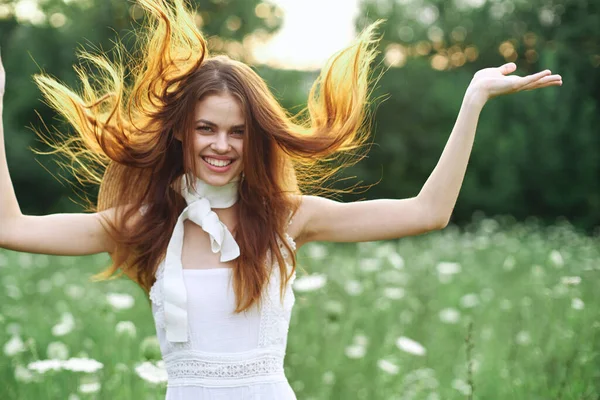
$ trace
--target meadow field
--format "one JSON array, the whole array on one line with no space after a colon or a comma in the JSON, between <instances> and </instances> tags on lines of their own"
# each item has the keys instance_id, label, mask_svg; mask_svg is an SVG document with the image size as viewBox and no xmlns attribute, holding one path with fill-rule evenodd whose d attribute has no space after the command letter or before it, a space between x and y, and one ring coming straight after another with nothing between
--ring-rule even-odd
<instances>
[{"instance_id":1,"label":"meadow field","mask_svg":"<svg viewBox=\"0 0 600 400\"><path fill-rule=\"evenodd\" d=\"M296 299L288 341L286 374L299 399L383 399L387 400L494 399L594 399L600 399L600 297L598 290L600 266L600 237L578 234L566 221L544 229L533 219L521 225L508 218L491 219L475 216L471 224L460 230L454 226L426 235L385 242L352 244L310 244L301 248L298 255L299 268L294 287ZM57 257L0 251L0 399L164 399L166 376L161 364L149 303L141 289L126 279L97 283L89 282L89 277L107 266L109 256Z\"/></svg>"}]
</instances>

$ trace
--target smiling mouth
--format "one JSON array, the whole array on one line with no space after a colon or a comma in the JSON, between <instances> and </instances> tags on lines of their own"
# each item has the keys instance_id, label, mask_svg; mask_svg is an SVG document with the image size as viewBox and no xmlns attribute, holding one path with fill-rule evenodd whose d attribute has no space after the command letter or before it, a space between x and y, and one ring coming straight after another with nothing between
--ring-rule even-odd
<instances>
[{"instance_id":1,"label":"smiling mouth","mask_svg":"<svg viewBox=\"0 0 600 400\"><path fill-rule=\"evenodd\" d=\"M203 160L209 164L216 167L225 167L231 164L234 160L231 159L227 160L218 160L213 158L207 157L202 157Z\"/></svg>"}]
</instances>

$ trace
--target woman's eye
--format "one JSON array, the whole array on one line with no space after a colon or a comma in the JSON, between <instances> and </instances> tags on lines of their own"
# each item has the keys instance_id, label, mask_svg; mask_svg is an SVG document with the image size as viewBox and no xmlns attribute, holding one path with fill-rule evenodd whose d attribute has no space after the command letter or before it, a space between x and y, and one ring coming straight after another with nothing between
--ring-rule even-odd
<instances>
[{"instance_id":1,"label":"woman's eye","mask_svg":"<svg viewBox=\"0 0 600 400\"><path fill-rule=\"evenodd\" d=\"M243 135L244 133L244 131L242 130L237 130L232 132L235 134L238 135Z\"/></svg>"},{"instance_id":2,"label":"woman's eye","mask_svg":"<svg viewBox=\"0 0 600 400\"><path fill-rule=\"evenodd\" d=\"M209 131L212 129L208 126L200 126L195 129L205 131Z\"/></svg>"}]
</instances>

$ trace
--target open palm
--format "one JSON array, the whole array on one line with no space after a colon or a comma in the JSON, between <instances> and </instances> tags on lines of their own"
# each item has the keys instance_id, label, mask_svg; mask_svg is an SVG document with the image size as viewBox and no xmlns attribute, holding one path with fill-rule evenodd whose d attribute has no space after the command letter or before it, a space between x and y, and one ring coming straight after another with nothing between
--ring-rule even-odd
<instances>
[{"instance_id":1,"label":"open palm","mask_svg":"<svg viewBox=\"0 0 600 400\"><path fill-rule=\"evenodd\" d=\"M557 74L552 74L550 70L546 70L530 75L523 77L512 75L508 75L516 70L516 64L511 62L498 67L482 69L475 73L470 85L484 93L487 99L502 95L528 90L532 90L552 86L558 86L562 85L562 77Z\"/></svg>"}]
</instances>

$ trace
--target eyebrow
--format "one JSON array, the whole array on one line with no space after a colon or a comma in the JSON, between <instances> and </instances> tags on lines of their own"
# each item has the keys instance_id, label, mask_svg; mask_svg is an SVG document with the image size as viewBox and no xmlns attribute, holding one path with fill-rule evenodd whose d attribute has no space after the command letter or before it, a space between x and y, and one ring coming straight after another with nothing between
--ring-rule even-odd
<instances>
[{"instance_id":1,"label":"eyebrow","mask_svg":"<svg viewBox=\"0 0 600 400\"><path fill-rule=\"evenodd\" d=\"M195 122L197 123L201 122L202 123L212 126L216 127L217 125L214 123L210 121L202 119L199 119ZM246 127L245 126L245 124L238 124L240 125L235 125L231 127L233 129L237 129Z\"/></svg>"}]
</instances>

